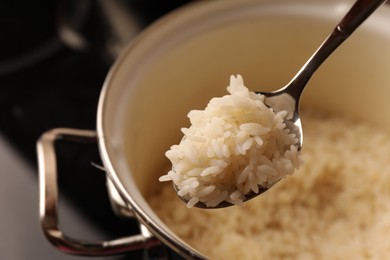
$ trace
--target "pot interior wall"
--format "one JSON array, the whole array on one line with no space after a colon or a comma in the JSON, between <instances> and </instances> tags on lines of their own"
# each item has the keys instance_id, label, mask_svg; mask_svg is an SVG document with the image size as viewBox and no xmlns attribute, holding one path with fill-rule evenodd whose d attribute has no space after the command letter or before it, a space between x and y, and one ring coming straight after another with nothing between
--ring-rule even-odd
<instances>
[{"instance_id":1,"label":"pot interior wall","mask_svg":"<svg viewBox=\"0 0 390 260\"><path fill-rule=\"evenodd\" d=\"M346 5L335 1L247 1L239 9L214 7L200 9L187 16L177 16L175 22L164 21L147 32L125 52L112 73L106 98L104 124L109 153L117 174L128 192L143 208L146 214L154 214L142 198L150 196L160 184L157 179L169 169L169 163L164 154L170 146L179 142L182 135L180 129L189 125L186 114L193 109L203 109L212 97L225 95L230 74L241 74L248 88L255 91L267 91L279 89L289 81L329 33L351 5L349 0ZM302 98L302 106L334 114L340 114L377 125L390 131L389 103L390 89L390 11L387 5L376 13L346 42L329 58L311 80ZM219 13L206 15L218 8Z\"/></svg>"},{"instance_id":2,"label":"pot interior wall","mask_svg":"<svg viewBox=\"0 0 390 260\"><path fill-rule=\"evenodd\" d=\"M180 129L189 125L187 114L191 109L203 109L211 97L225 95L230 74L242 74L248 89L259 91L275 90L286 84L331 30L337 20L299 14L287 15L283 13L279 16L268 16L253 20L229 24L198 35L193 39L186 41L167 52L152 64L148 64L147 70L137 83L137 90L128 99L127 127L124 133L126 142L127 158L137 185L145 197L159 185L157 178L168 170L169 162L164 155L171 145L179 142L182 135ZM390 119L387 113L389 107L388 102L390 79L389 75L390 61L390 29L379 28L380 17L373 18L366 24L330 57L310 81L302 99L302 106L321 110L327 113L343 114L356 119L365 120L390 130Z\"/></svg>"}]
</instances>

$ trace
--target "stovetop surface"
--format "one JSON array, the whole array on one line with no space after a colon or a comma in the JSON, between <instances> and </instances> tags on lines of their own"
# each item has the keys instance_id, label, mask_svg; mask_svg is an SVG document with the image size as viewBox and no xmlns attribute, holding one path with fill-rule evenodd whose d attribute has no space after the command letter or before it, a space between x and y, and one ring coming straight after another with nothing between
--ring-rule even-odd
<instances>
[{"instance_id":1,"label":"stovetop surface","mask_svg":"<svg viewBox=\"0 0 390 260\"><path fill-rule=\"evenodd\" d=\"M46 0L38 2L26 1L0 1L0 135L6 144L1 146L0 149L13 149L8 164L26 164L30 169L16 174L4 167L0 171L2 179L25 178L35 187L26 190L8 189L28 197L24 192L34 192L31 196L35 198L37 189L37 173L36 142L43 132L54 128L65 127L84 129L95 129L97 107L100 91L106 75L114 59L107 58L106 50L94 48L79 50L68 46L58 34L59 15L63 1ZM104 173L92 166L91 162L99 164L100 160L97 145L59 144L58 148L58 167L60 195L83 219L107 238L129 235L138 232L138 225L134 221L121 219L113 215L108 200ZM184 4L189 1L151 1L129 0L124 2L128 7L141 30L162 15ZM81 33L89 29L94 31L95 35L102 27L96 28L99 15L94 6L96 1L82 0L89 2L92 11L87 12L88 24ZM26 218L38 218L38 205L30 206L33 211ZM13 211L8 204L2 202L0 210ZM104 42L99 42L95 46L104 46ZM10 197L16 194L5 194ZM72 1L76 4L80 1Z\"/></svg>"}]
</instances>

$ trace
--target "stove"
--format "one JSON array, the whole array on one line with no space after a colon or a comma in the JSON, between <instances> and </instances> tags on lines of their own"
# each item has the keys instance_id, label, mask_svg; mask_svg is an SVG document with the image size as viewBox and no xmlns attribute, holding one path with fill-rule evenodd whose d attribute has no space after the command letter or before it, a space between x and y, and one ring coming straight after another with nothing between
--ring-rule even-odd
<instances>
[{"instance_id":1,"label":"stove","mask_svg":"<svg viewBox=\"0 0 390 260\"><path fill-rule=\"evenodd\" d=\"M38 3L30 0L0 1L0 151L1 175L0 190L1 194L0 203L1 210L0 259L88 259L88 257L69 256L58 252L45 239L39 227L38 212L38 197L36 143L41 134L52 128L65 127L84 129L95 129L98 98L107 72L121 49L144 28L161 16L189 2L184 0L149 1L133 0L67 0L61 1L45 0ZM60 214L61 226L68 235L86 239L109 239L138 233L138 225L134 220L121 219L113 214L107 194L105 175L99 170L92 166L91 162L100 164L100 160L97 145L60 144L58 148L58 178L60 193ZM129 253L129 255L109 257L103 259L138 259L143 256L139 253Z\"/></svg>"}]
</instances>

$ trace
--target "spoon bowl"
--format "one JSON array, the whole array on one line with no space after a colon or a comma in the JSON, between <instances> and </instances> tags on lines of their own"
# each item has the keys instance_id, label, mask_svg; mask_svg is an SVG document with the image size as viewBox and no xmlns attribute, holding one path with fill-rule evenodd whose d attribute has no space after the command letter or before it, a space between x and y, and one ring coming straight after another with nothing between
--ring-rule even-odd
<instances>
[{"instance_id":1,"label":"spoon bowl","mask_svg":"<svg viewBox=\"0 0 390 260\"><path fill-rule=\"evenodd\" d=\"M321 45L286 86L274 92L255 92L265 96L264 103L276 112L283 111L287 111L285 122L287 128L290 132L295 134L298 140L296 145L299 152L303 143L303 131L299 113L299 103L301 95L309 80L325 60L360 26L377 8L383 4L387 0L357 0L347 13ZM209 209L214 209L223 208L235 205L226 201L223 201L214 207L210 207L200 201L195 204L194 207ZM254 198L263 193L269 189L279 181L277 181L270 187L263 187L259 186L259 192L256 193L251 191L245 195L244 202ZM187 204L189 200L187 198L179 196ZM175 191L178 192L178 187L173 183Z\"/></svg>"}]
</instances>

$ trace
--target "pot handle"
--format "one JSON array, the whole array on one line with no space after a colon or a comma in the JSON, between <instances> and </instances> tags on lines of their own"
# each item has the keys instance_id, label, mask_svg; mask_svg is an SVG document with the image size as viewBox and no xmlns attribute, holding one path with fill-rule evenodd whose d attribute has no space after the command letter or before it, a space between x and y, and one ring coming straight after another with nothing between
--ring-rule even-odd
<instances>
[{"instance_id":1,"label":"pot handle","mask_svg":"<svg viewBox=\"0 0 390 260\"><path fill-rule=\"evenodd\" d=\"M84 143L97 143L97 135L95 131L64 128L57 128L44 133L37 142L37 148L39 175L39 206L41 227L46 238L59 250L65 253L78 255L91 256L102 256L118 254L141 249L148 249L162 244L145 228L141 226L141 234L130 236L108 241L84 241L72 238L66 235L60 230L59 225L57 208L58 200L57 173L57 169L55 149L55 142L60 140L69 142Z\"/></svg>"}]
</instances>

